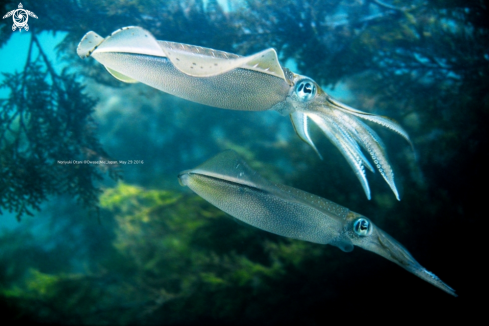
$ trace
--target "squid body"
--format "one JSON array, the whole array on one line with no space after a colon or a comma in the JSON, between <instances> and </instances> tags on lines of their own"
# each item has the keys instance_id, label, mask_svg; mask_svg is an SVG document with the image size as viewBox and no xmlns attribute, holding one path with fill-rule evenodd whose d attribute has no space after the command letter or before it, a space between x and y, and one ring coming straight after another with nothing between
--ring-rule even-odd
<instances>
[{"instance_id":1,"label":"squid body","mask_svg":"<svg viewBox=\"0 0 489 326\"><path fill-rule=\"evenodd\" d=\"M410 272L450 294L456 296L455 291L419 264L403 246L371 222L368 218L330 201L306 192L290 187L269 182L254 171L234 151L226 151L221 153L194 169L181 172L178 177L181 184L187 186L197 194L220 209L241 221L263 230L283 236L321 244L331 244L348 253L356 246L380 255L404 268Z\"/></svg>"},{"instance_id":2,"label":"squid body","mask_svg":"<svg viewBox=\"0 0 489 326\"><path fill-rule=\"evenodd\" d=\"M388 118L360 111L340 103L329 96L311 78L294 73L280 65L276 51L271 48L249 56L242 56L202 47L166 41L158 41L147 31L139 27L127 27L116 31L109 36L104 38L93 32L88 32L82 39L77 49L78 55L83 58L91 56L106 67L109 73L119 80L129 83L141 82L160 90L194 102L225 109L252 111L274 110L283 115L289 115L298 136L312 147L321 158L309 135L309 119L315 122L325 134L340 151L354 171L362 186L368 199L371 197L366 175L365 167L374 173L374 168L364 155L361 148L369 154L378 170L399 200L399 195L395 184L393 171L387 157L383 143L375 131L365 124L361 119L379 124L401 135L410 143L409 137L402 127Z\"/></svg>"}]
</instances>

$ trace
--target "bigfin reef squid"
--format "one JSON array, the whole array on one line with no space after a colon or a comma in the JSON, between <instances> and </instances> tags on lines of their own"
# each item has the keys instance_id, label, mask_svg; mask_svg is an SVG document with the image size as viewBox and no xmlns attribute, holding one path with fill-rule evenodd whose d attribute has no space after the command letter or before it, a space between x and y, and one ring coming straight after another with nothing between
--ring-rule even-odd
<instances>
[{"instance_id":1,"label":"bigfin reef squid","mask_svg":"<svg viewBox=\"0 0 489 326\"><path fill-rule=\"evenodd\" d=\"M368 199L371 198L365 167L374 173L374 168L362 152L362 148L370 155L376 167L399 201L399 194L394 181L394 173L387 156L384 144L376 132L367 125L362 120L379 124L399 134L412 145L407 132L397 123L389 118L357 110L337 101L324 92L318 84L311 78L294 73L280 65L276 51L272 47L247 57L203 47L173 42L156 40L151 33L140 27L125 27L114 32L105 39L91 30L82 39L77 48L77 53L82 59L90 56L105 66L108 72L121 81L128 83L141 82L164 92L192 101L206 105L225 109L249 111L259 111L274 110L283 115L289 115L298 136L313 148L316 153L321 157L309 134L309 119L315 122L346 159L358 178Z\"/></svg>"},{"instance_id":2,"label":"bigfin reef squid","mask_svg":"<svg viewBox=\"0 0 489 326\"><path fill-rule=\"evenodd\" d=\"M436 276L422 267L402 245L378 227L368 218L328 200L295 188L270 182L253 170L236 152L229 150L219 154L193 169L181 172L178 177L181 185L186 186L213 205L244 223L269 232L282 236L320 244L329 244L337 247L346 252L351 252L355 245L375 253L397 264L417 276L451 295L456 296L455 291Z\"/></svg>"}]
</instances>

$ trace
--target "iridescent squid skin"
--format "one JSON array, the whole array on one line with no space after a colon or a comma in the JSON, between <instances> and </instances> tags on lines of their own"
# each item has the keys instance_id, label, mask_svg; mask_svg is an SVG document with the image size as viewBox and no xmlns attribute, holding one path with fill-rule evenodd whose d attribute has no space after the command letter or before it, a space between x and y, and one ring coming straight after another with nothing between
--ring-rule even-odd
<instances>
[{"instance_id":1,"label":"iridescent squid skin","mask_svg":"<svg viewBox=\"0 0 489 326\"><path fill-rule=\"evenodd\" d=\"M389 118L353 109L335 100L327 94L311 78L294 73L280 65L276 51L271 48L249 56L243 56L207 48L179 43L156 40L151 33L139 27L127 27L116 31L106 39L93 32L88 32L82 39L77 49L78 55L83 58L90 56L105 66L114 77L126 83L140 82L165 92L194 102L225 109L251 111L275 110L283 115L289 115L298 136L312 147L317 154L321 157L309 134L309 119L315 122L324 133L340 151L354 171L363 188L367 198L371 198L365 167L374 173L374 167L364 155L362 149L368 153L377 169L390 187L399 201L399 194L395 184L394 173L390 164L382 141L375 131L365 124L362 119L379 124L401 135L411 144L408 134L401 126Z\"/></svg>"},{"instance_id":2,"label":"iridescent squid skin","mask_svg":"<svg viewBox=\"0 0 489 326\"><path fill-rule=\"evenodd\" d=\"M368 218L328 200L295 188L270 182L252 170L238 154L232 151L224 151L194 169L181 172L178 177L181 185L186 186L213 205L239 220L263 230L286 237L322 244L329 244L337 247L346 252L352 251L354 246L373 252L395 263L424 280L456 297L455 291L436 276L420 265L405 248L389 235L379 228Z\"/></svg>"}]
</instances>

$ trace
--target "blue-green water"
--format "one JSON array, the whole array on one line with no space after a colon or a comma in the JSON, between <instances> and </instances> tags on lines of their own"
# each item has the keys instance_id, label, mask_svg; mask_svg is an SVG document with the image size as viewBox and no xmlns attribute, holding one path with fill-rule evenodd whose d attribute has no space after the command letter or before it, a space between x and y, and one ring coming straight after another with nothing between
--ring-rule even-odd
<instances>
[{"instance_id":1,"label":"blue-green water","mask_svg":"<svg viewBox=\"0 0 489 326\"><path fill-rule=\"evenodd\" d=\"M485 198L488 106L489 82L487 6L483 2L367 1L174 1L118 2L64 1L22 2L23 8L36 14L38 18L28 17L29 31L12 31L12 16L0 21L0 93L1 103L0 122L0 304L6 321L75 324L324 324L341 321L390 320L382 311L418 319L475 318L484 283L485 225L483 205ZM346 160L315 125L310 134L324 160L296 136L289 118L271 111L251 112L217 109L181 99L141 84L124 84L116 80L94 58L80 59L75 50L83 35L92 29L103 37L124 26L141 26L158 39L191 44L247 55L273 46L285 67L314 79L329 95L355 108L397 120L409 134L417 155L401 137L378 125L369 124L383 139L402 199L398 202L380 174L367 172L373 199L368 200ZM366 216L399 241L424 266L456 290L459 297L454 298L380 257L358 248L347 254L334 247L285 238L239 223L179 184L176 176L226 149L234 149L266 178L324 197ZM17 1L1 3L2 15L19 7ZM117 166L59 162L118 161Z\"/></svg>"}]
</instances>

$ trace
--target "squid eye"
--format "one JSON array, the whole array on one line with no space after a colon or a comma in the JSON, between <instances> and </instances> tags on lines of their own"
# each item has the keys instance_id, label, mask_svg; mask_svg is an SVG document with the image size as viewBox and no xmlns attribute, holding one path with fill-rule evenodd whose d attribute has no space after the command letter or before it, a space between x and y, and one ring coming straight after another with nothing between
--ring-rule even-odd
<instances>
[{"instance_id":1,"label":"squid eye","mask_svg":"<svg viewBox=\"0 0 489 326\"><path fill-rule=\"evenodd\" d=\"M316 86L312 80L307 80L307 79L298 82L296 88L295 87L295 92L299 99L301 101L305 102L310 100L315 97L315 96L317 92Z\"/></svg>"},{"instance_id":2,"label":"squid eye","mask_svg":"<svg viewBox=\"0 0 489 326\"><path fill-rule=\"evenodd\" d=\"M370 233L371 229L371 224L367 219L363 218L360 218L356 220L353 225L353 229L356 234L360 236L366 236Z\"/></svg>"}]
</instances>

